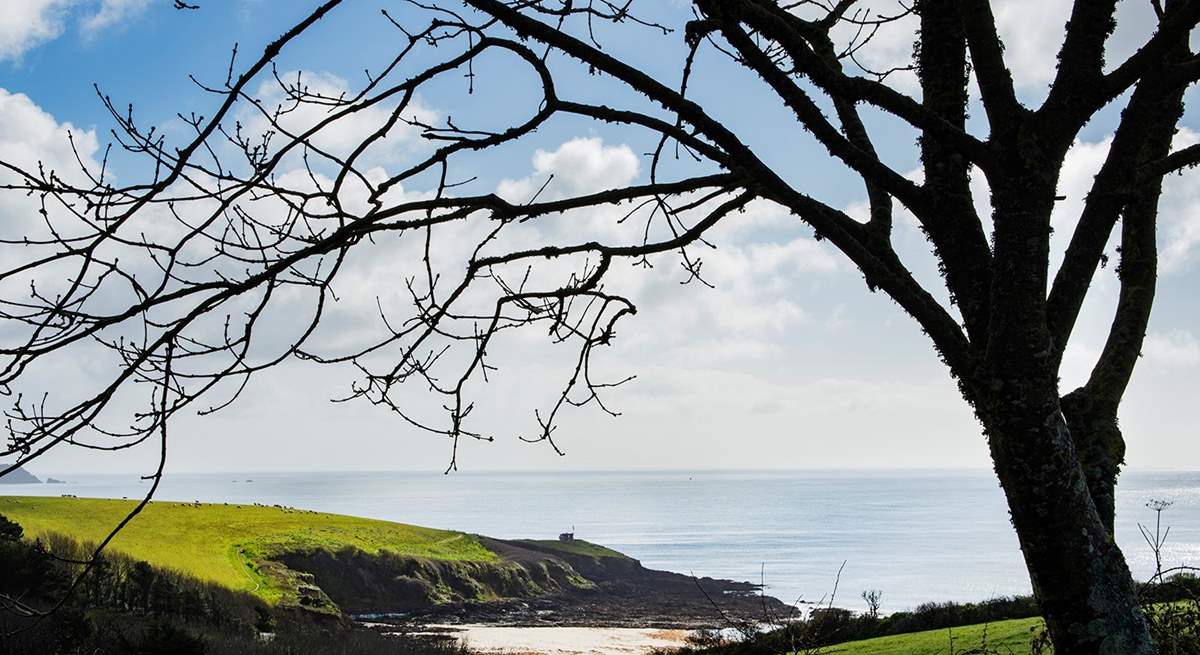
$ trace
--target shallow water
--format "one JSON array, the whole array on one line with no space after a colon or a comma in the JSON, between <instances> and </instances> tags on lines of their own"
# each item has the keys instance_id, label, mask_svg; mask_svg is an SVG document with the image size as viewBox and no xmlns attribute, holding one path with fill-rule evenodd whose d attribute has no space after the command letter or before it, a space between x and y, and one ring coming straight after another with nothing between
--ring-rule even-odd
<instances>
[{"instance_id":1,"label":"shallow water","mask_svg":"<svg viewBox=\"0 0 1200 655\"><path fill-rule=\"evenodd\" d=\"M900 610L929 600L976 600L997 595L1029 593L1029 585L1002 495L990 472L745 472L635 472L459 474L395 473L179 474L166 477L158 499L280 504L468 531L503 538L551 538L574 527L578 537L611 546L641 560L647 566L686 573L766 582L768 592L786 601L818 600L832 593L838 569L845 562L837 589L838 604L862 610L859 594L864 589L882 589L884 611ZM1162 517L1171 530L1165 553L1165 565L1200 564L1200 472L1126 472L1118 491L1118 539L1136 575L1145 579L1153 572L1153 558L1137 529L1137 522L1153 524L1154 514L1143 506L1152 497L1176 502ZM67 476L69 485L0 485L0 493L134 498L147 487L134 475Z\"/></svg>"}]
</instances>

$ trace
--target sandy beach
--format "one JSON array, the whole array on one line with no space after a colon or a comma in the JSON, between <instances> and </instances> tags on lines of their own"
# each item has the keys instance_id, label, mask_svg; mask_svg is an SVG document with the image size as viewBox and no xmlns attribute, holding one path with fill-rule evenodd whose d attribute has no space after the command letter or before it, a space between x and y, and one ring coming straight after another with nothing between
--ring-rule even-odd
<instances>
[{"instance_id":1,"label":"sandy beach","mask_svg":"<svg viewBox=\"0 0 1200 655\"><path fill-rule=\"evenodd\" d=\"M503 653L513 655L636 655L649 652L656 648L669 648L683 645L688 631L645 628L547 627L518 627L475 625L428 626L455 634L475 651L487 653Z\"/></svg>"}]
</instances>

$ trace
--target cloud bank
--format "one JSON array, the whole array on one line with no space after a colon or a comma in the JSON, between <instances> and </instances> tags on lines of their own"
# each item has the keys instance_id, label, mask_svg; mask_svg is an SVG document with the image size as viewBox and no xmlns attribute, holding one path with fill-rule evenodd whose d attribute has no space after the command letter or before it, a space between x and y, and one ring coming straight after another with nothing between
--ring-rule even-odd
<instances>
[{"instance_id":1,"label":"cloud bank","mask_svg":"<svg viewBox=\"0 0 1200 655\"><path fill-rule=\"evenodd\" d=\"M151 0L5 0L0 16L0 62L18 61L29 51L61 36L70 20L77 21L80 33L85 39L96 38L106 30L114 28L139 16L151 6Z\"/></svg>"}]
</instances>

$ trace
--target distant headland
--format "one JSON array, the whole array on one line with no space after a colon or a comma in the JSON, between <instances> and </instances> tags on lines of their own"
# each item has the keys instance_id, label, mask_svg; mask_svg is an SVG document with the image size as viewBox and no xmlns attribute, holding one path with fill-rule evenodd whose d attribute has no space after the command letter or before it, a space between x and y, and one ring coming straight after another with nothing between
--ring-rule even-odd
<instances>
[{"instance_id":1,"label":"distant headland","mask_svg":"<svg viewBox=\"0 0 1200 655\"><path fill-rule=\"evenodd\" d=\"M0 476L0 484L36 484L42 482L38 478L22 468L19 467L6 474Z\"/></svg>"}]
</instances>

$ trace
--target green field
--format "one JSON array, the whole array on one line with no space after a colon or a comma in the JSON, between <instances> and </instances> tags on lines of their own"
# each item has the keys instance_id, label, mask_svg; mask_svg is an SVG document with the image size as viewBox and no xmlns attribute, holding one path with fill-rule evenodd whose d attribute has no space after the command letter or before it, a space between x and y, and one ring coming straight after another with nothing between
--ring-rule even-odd
<instances>
[{"instance_id":1,"label":"green field","mask_svg":"<svg viewBox=\"0 0 1200 655\"><path fill-rule=\"evenodd\" d=\"M475 535L427 528L370 519L292 509L250 505L192 504L154 501L147 506L114 540L109 547L133 558L178 571L237 590L249 591L271 602L278 602L285 592L283 582L263 573L262 563L283 552L340 549L349 546L370 553L388 552L432 559L468 561L494 561L498 556L484 547ZM135 501L102 499L0 496L0 513L21 525L30 539L49 532L62 533L80 541L99 542L136 505Z\"/></svg>"},{"instance_id":2,"label":"green field","mask_svg":"<svg viewBox=\"0 0 1200 655\"><path fill-rule=\"evenodd\" d=\"M1028 655L1034 631L1042 625L1040 617L1002 621L991 623L903 634L845 643L827 647L821 651L827 655L946 655L953 653L982 652L983 646L987 646L986 652L994 652L1009 655Z\"/></svg>"}]
</instances>

